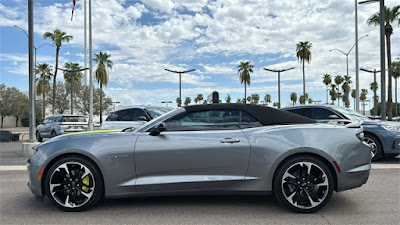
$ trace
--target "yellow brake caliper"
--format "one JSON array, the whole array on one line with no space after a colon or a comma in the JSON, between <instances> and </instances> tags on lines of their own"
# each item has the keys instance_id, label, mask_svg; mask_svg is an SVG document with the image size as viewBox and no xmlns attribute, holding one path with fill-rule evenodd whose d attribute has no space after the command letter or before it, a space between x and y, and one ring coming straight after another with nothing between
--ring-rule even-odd
<instances>
[{"instance_id":1,"label":"yellow brake caliper","mask_svg":"<svg viewBox=\"0 0 400 225\"><path fill-rule=\"evenodd\" d=\"M88 188L89 184L89 175L86 176L86 177L82 179L82 183L87 186L82 186L82 190L85 192L88 192L89 190L89 186Z\"/></svg>"}]
</instances>

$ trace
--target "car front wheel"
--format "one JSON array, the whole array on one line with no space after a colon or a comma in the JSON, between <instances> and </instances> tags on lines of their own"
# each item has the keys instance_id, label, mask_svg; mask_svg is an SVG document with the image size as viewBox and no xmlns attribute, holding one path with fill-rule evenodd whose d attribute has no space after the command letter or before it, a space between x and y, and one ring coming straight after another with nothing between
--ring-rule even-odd
<instances>
[{"instance_id":1,"label":"car front wheel","mask_svg":"<svg viewBox=\"0 0 400 225\"><path fill-rule=\"evenodd\" d=\"M42 142L43 140L43 139L40 134L39 131L36 131L36 138L38 142Z\"/></svg>"},{"instance_id":2,"label":"car front wheel","mask_svg":"<svg viewBox=\"0 0 400 225\"><path fill-rule=\"evenodd\" d=\"M309 156L296 156L285 161L278 169L274 178L273 189L274 187L274 194L280 203L292 211L302 213L310 213L315 212L323 208L329 201L332 195L334 187L334 181L333 176L329 169L322 161L317 158Z\"/></svg>"},{"instance_id":3,"label":"car front wheel","mask_svg":"<svg viewBox=\"0 0 400 225\"><path fill-rule=\"evenodd\" d=\"M383 148L379 140L374 136L369 134L365 134L364 141L365 142L371 147L371 159L372 161L376 161L380 159L382 156L382 150Z\"/></svg>"},{"instance_id":4,"label":"car front wheel","mask_svg":"<svg viewBox=\"0 0 400 225\"><path fill-rule=\"evenodd\" d=\"M99 171L91 162L84 158L77 156L69 156L58 160L51 166L45 177L45 192L51 202L64 211L83 211L95 205L100 199L103 194L103 185L102 178Z\"/></svg>"}]
</instances>

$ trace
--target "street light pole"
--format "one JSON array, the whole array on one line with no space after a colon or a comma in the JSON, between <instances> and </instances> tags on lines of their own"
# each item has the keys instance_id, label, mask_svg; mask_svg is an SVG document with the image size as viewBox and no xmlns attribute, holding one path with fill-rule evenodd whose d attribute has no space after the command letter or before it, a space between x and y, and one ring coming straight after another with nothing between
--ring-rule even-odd
<instances>
[{"instance_id":1,"label":"street light pole","mask_svg":"<svg viewBox=\"0 0 400 225\"><path fill-rule=\"evenodd\" d=\"M90 67L89 74L89 129L90 131L93 130L93 83L92 68L93 64L92 55L92 18L91 11L92 7L91 0L89 0L89 7L88 11L89 15L89 69Z\"/></svg>"},{"instance_id":2,"label":"street light pole","mask_svg":"<svg viewBox=\"0 0 400 225\"><path fill-rule=\"evenodd\" d=\"M161 103L165 103L166 105L166 107L168 107L168 103L173 103L173 101L161 101Z\"/></svg>"},{"instance_id":3,"label":"street light pole","mask_svg":"<svg viewBox=\"0 0 400 225\"><path fill-rule=\"evenodd\" d=\"M192 72L196 70L196 69L189 70L185 71L175 71L167 69L164 70L174 73L178 73L179 75L179 96L180 102L178 103L178 107L181 107L182 98L181 93L181 75L184 73Z\"/></svg>"},{"instance_id":4,"label":"street light pole","mask_svg":"<svg viewBox=\"0 0 400 225\"><path fill-rule=\"evenodd\" d=\"M378 115L377 114L377 100L376 89L376 85L374 88L374 116ZM374 75L374 84L377 85L376 80L376 73L378 73L381 71L377 71L375 68L372 72L372 70L369 70L362 68L359 69L366 72L373 73Z\"/></svg>"},{"instance_id":5,"label":"street light pole","mask_svg":"<svg viewBox=\"0 0 400 225\"><path fill-rule=\"evenodd\" d=\"M88 68L84 68L76 70L71 70L60 68L56 68L59 70L63 70L61 71L67 72L71 74L71 115L73 115L73 93L74 77L76 72L79 72L84 71L90 69Z\"/></svg>"},{"instance_id":6,"label":"street light pole","mask_svg":"<svg viewBox=\"0 0 400 225\"><path fill-rule=\"evenodd\" d=\"M358 64L358 41L370 35L368 35L368 34L358 39L358 34L356 31L356 40L355 44L351 47L349 51L346 53L341 50L336 48L334 49L329 50L329 52L336 51L337 51L345 55L346 55L346 59L347 71L346 75L349 76L349 67L348 56L351 52L354 47L356 47L356 87L356 104L355 102L356 107L356 111L359 112L359 83ZM357 17L357 11L356 13L356 19Z\"/></svg>"},{"instance_id":7,"label":"street light pole","mask_svg":"<svg viewBox=\"0 0 400 225\"><path fill-rule=\"evenodd\" d=\"M286 71L294 69L295 67L290 68L281 70L276 70L265 68L262 69L272 72L277 72L278 74L278 108L282 107L281 106L280 89L280 73Z\"/></svg>"},{"instance_id":8,"label":"street light pole","mask_svg":"<svg viewBox=\"0 0 400 225\"><path fill-rule=\"evenodd\" d=\"M385 92L386 92L385 71L385 11L384 0L368 0L364 1L362 1L358 4L372 3L375 2L380 2L380 14L379 12L380 20L380 45L381 75L381 120L385 121L386 119L386 96Z\"/></svg>"},{"instance_id":9,"label":"street light pole","mask_svg":"<svg viewBox=\"0 0 400 225\"><path fill-rule=\"evenodd\" d=\"M33 54L34 46L33 15L33 0L28 0L28 29L29 35L28 33L29 63L29 142L33 142L34 140L33 136L34 132L35 122L35 100L34 98L35 92L34 88L35 84L34 65L33 59L34 55Z\"/></svg>"}]
</instances>

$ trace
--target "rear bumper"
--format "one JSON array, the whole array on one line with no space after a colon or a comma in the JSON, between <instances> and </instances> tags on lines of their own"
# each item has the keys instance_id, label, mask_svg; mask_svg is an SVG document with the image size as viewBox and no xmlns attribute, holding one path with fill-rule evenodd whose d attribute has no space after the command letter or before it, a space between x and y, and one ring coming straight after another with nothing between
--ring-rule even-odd
<instances>
[{"instance_id":1,"label":"rear bumper","mask_svg":"<svg viewBox=\"0 0 400 225\"><path fill-rule=\"evenodd\" d=\"M338 185L337 192L343 191L359 187L366 183L369 177L371 166L371 164L367 164L358 167L346 172L346 173L341 174L340 178L341 182L339 182L343 185Z\"/></svg>"}]
</instances>

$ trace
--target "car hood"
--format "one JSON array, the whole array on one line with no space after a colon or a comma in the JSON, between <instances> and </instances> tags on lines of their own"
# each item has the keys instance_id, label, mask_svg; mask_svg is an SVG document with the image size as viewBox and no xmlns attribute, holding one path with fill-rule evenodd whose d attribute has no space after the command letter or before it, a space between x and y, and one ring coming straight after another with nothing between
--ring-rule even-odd
<instances>
[{"instance_id":1,"label":"car hood","mask_svg":"<svg viewBox=\"0 0 400 225\"><path fill-rule=\"evenodd\" d=\"M379 126L387 126L400 127L400 123L398 122L389 121L373 120L367 120L363 121L362 125Z\"/></svg>"}]
</instances>

